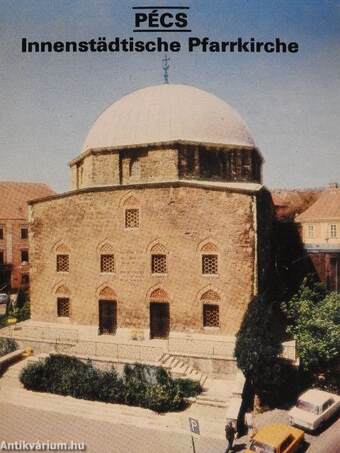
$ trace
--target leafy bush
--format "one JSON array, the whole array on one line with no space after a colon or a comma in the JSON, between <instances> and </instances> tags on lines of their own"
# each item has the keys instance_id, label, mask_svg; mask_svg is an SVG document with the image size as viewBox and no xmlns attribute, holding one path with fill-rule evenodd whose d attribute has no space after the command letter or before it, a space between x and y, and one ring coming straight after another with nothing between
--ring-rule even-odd
<instances>
[{"instance_id":1,"label":"leafy bush","mask_svg":"<svg viewBox=\"0 0 340 453\"><path fill-rule=\"evenodd\" d=\"M62 355L53 355L42 361L30 364L23 370L20 376L21 381L27 389L64 395L69 395L77 398L114 403L119 403L147 408L160 412L179 410L184 408L186 404L185 396L196 394L201 390L195 382L183 380L175 380L162 368L138 364L125 366L122 377L118 376L117 372L113 369L109 371L103 371L94 367L90 361L85 363L74 357Z\"/></svg>"},{"instance_id":2,"label":"leafy bush","mask_svg":"<svg viewBox=\"0 0 340 453\"><path fill-rule=\"evenodd\" d=\"M18 346L15 340L7 338L0 338L0 357L1 357L12 352L13 352L18 349Z\"/></svg>"},{"instance_id":3,"label":"leafy bush","mask_svg":"<svg viewBox=\"0 0 340 453\"><path fill-rule=\"evenodd\" d=\"M124 369L125 403L129 405L144 407L158 412L173 411L182 409L186 406L185 396L176 380L172 379L168 372L164 368L143 365L139 364L132 365L126 365Z\"/></svg>"},{"instance_id":4,"label":"leafy bush","mask_svg":"<svg viewBox=\"0 0 340 453\"><path fill-rule=\"evenodd\" d=\"M146 405L144 406L150 409L158 412L175 411L180 410L185 408L187 404L182 394L178 385L173 381L167 385L158 383L146 386L145 399Z\"/></svg>"},{"instance_id":5,"label":"leafy bush","mask_svg":"<svg viewBox=\"0 0 340 453\"><path fill-rule=\"evenodd\" d=\"M16 309L14 314L17 319L18 322L20 322L30 319L31 314L30 307L30 303L28 300L22 308L20 308Z\"/></svg>"},{"instance_id":6,"label":"leafy bush","mask_svg":"<svg viewBox=\"0 0 340 453\"><path fill-rule=\"evenodd\" d=\"M146 367L140 364L137 364L133 366L129 365L125 365L124 370L123 380L124 384L124 400L125 404L134 406L147 407L146 397L146 393L148 385L151 380L151 371L150 367Z\"/></svg>"},{"instance_id":7,"label":"leafy bush","mask_svg":"<svg viewBox=\"0 0 340 453\"><path fill-rule=\"evenodd\" d=\"M333 393L340 395L340 369L334 369L336 370L327 371L323 373L315 375L312 375L312 379L310 383L311 386L317 388Z\"/></svg>"},{"instance_id":8,"label":"leafy bush","mask_svg":"<svg viewBox=\"0 0 340 453\"><path fill-rule=\"evenodd\" d=\"M187 379L177 378L179 379L175 379L176 384L178 385L182 394L186 397L192 397L196 396L202 392L202 388L199 382Z\"/></svg>"},{"instance_id":9,"label":"leafy bush","mask_svg":"<svg viewBox=\"0 0 340 453\"><path fill-rule=\"evenodd\" d=\"M24 385L25 388L29 390L42 391L40 392L46 391L47 386L44 378L46 373L45 372L44 360L40 360L39 362L32 363L27 365L22 371L20 375L20 380Z\"/></svg>"},{"instance_id":10,"label":"leafy bush","mask_svg":"<svg viewBox=\"0 0 340 453\"><path fill-rule=\"evenodd\" d=\"M96 400L105 402L123 404L124 402L124 387L122 379L118 376L117 372L113 369L109 371L101 371L98 376L99 378L97 382L98 386L96 390Z\"/></svg>"}]
</instances>

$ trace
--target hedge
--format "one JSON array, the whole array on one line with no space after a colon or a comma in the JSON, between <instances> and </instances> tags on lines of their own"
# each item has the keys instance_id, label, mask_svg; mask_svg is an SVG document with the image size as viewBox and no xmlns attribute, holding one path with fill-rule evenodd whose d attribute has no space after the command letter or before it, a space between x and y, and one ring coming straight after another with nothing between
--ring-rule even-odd
<instances>
[{"instance_id":1,"label":"hedge","mask_svg":"<svg viewBox=\"0 0 340 453\"><path fill-rule=\"evenodd\" d=\"M140 364L125 365L122 376L119 376L115 369L105 371L95 368L90 361L85 363L75 357L58 354L27 365L21 372L20 379L26 389L42 392L47 392L62 395L68 395L76 398L136 406L150 409L159 412L176 411L184 409L188 405L186 397L198 395L202 390L200 384L188 379L173 379L166 370L160 367L149 366Z\"/></svg>"}]
</instances>

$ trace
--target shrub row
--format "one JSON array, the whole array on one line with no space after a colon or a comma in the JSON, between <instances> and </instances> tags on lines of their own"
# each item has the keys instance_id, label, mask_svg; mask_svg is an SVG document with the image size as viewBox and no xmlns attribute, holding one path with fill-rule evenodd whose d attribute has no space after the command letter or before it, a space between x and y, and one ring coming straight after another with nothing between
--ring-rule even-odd
<instances>
[{"instance_id":1,"label":"shrub row","mask_svg":"<svg viewBox=\"0 0 340 453\"><path fill-rule=\"evenodd\" d=\"M122 377L113 369L105 371L95 368L90 361L85 363L75 357L60 355L52 355L45 359L28 365L21 373L20 379L26 389L63 395L68 395L76 398L143 407L159 412L182 410L187 404L186 397L197 395L202 390L199 384L193 381L184 379L172 379L168 372L160 367L155 367L138 364L130 365L125 365Z\"/></svg>"}]
</instances>

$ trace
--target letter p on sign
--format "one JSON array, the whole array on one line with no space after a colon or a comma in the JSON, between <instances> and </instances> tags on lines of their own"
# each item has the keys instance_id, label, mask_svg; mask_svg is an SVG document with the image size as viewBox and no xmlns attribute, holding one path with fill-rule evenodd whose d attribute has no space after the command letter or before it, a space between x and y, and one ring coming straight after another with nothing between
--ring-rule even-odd
<instances>
[{"instance_id":1,"label":"letter p on sign","mask_svg":"<svg viewBox=\"0 0 340 453\"><path fill-rule=\"evenodd\" d=\"M199 423L198 420L191 418L189 418L189 422L190 430L193 434L200 435Z\"/></svg>"}]
</instances>

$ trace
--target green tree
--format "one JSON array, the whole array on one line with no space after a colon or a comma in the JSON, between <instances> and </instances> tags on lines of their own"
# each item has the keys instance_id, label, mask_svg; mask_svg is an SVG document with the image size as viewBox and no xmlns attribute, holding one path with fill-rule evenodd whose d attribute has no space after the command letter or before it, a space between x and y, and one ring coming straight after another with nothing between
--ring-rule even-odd
<instances>
[{"instance_id":1,"label":"green tree","mask_svg":"<svg viewBox=\"0 0 340 453\"><path fill-rule=\"evenodd\" d=\"M326 292L325 288L320 284L315 284L305 281L296 295L287 303L282 306L286 312L288 320L287 332L296 339L298 352L303 370L309 372L325 371L340 360L340 294L333 292Z\"/></svg>"},{"instance_id":2,"label":"green tree","mask_svg":"<svg viewBox=\"0 0 340 453\"><path fill-rule=\"evenodd\" d=\"M282 366L278 358L279 355L282 350L281 337L281 329L279 319L275 307L275 303L272 296L267 292L253 300L249 305L239 330L236 336L235 355L238 366L243 372L246 378L246 385L248 395L243 395L244 404L248 406L251 399L251 392L256 393L260 398L263 403L272 403L273 397L282 380Z\"/></svg>"}]
</instances>

